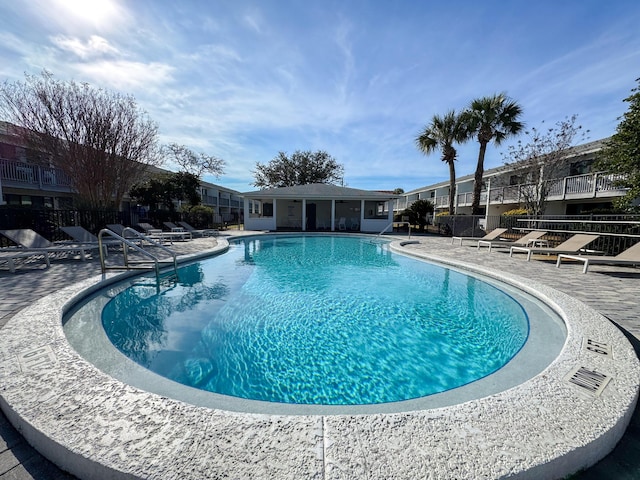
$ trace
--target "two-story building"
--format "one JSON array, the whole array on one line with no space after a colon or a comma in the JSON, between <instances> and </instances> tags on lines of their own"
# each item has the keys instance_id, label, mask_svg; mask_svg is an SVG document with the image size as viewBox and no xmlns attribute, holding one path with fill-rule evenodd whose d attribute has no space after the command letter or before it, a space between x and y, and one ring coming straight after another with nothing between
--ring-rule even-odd
<instances>
[{"instance_id":1,"label":"two-story building","mask_svg":"<svg viewBox=\"0 0 640 480\"><path fill-rule=\"evenodd\" d=\"M23 140L7 122L0 122L0 204L20 206L31 206L36 208L68 209L73 207L75 192L70 178L59 168L52 164L32 161L38 155L28 149ZM202 204L211 207L214 211L214 223L228 223L237 221L241 216L243 201L238 191L201 180L200 192ZM133 207L130 197L125 197L120 208L126 210ZM169 173L166 170L153 167L148 170L153 173Z\"/></svg>"},{"instance_id":2,"label":"two-story building","mask_svg":"<svg viewBox=\"0 0 640 480\"><path fill-rule=\"evenodd\" d=\"M556 177L548 180L545 215L576 215L584 212L599 211L610 209L615 198L624 196L626 190L615 185L620 175L609 174L592 170L597 155L606 139L587 143L569 149L559 168L555 168ZM525 192L532 187L514 166L503 166L485 170L480 200L485 215L499 215L507 211L523 206ZM421 199L430 201L434 206L436 214L449 210L449 195L455 195L455 214L470 214L473 196L474 174L457 177L455 192L450 192L449 181L433 184L404 193L397 201L394 210L398 213L409 207L415 201Z\"/></svg>"}]
</instances>

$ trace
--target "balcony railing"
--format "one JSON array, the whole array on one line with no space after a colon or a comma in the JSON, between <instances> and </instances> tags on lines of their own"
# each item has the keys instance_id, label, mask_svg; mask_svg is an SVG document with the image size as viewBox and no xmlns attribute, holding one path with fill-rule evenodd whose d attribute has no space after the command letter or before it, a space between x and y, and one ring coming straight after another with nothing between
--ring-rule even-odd
<instances>
[{"instance_id":1,"label":"balcony railing","mask_svg":"<svg viewBox=\"0 0 640 480\"><path fill-rule=\"evenodd\" d=\"M202 195L201 201L203 205L216 206L218 205L218 199L216 196L206 195Z\"/></svg>"},{"instance_id":2,"label":"balcony railing","mask_svg":"<svg viewBox=\"0 0 640 480\"><path fill-rule=\"evenodd\" d=\"M13 160L4 159L0 159L0 178L5 187L19 187L43 190L72 191L72 183L70 178L61 169L53 167L46 167Z\"/></svg>"},{"instance_id":3,"label":"balcony railing","mask_svg":"<svg viewBox=\"0 0 640 480\"><path fill-rule=\"evenodd\" d=\"M616 174L593 173L567 177L548 181L548 187L547 200L554 201L569 199L579 199L620 196L626 194L626 189L618 186L617 182L623 179L624 175ZM490 204L517 204L523 201L528 189L534 188L534 184L522 184L500 187L492 187L490 191L481 191L480 205L486 205L488 193ZM456 207L472 206L473 197L472 191L456 194ZM436 208L448 208L449 196L441 196L431 200ZM409 198L399 199L398 204L408 209L417 198L415 194Z\"/></svg>"}]
</instances>

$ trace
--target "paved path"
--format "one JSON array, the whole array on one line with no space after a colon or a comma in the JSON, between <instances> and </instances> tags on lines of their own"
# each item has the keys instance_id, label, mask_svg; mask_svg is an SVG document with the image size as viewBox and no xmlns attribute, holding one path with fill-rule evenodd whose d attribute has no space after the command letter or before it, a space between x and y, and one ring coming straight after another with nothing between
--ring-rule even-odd
<instances>
[{"instance_id":1,"label":"paved path","mask_svg":"<svg viewBox=\"0 0 640 480\"><path fill-rule=\"evenodd\" d=\"M527 263L522 256L511 258L503 252L495 251L489 254L486 250L480 252L469 246L452 246L449 239L438 237L418 237L422 243L408 247L467 262L519 273L523 276L545 283L577 298L601 312L625 331L640 354L640 269L619 267L595 266L584 276L579 265L567 265L557 270L554 263L545 258ZM15 274L0 269L0 329L4 327L8 320L19 310L60 287L100 273L99 263L95 259L85 262L74 260L54 260L50 269L37 262L20 267ZM0 480L18 480L73 479L35 452L9 423L4 415L0 414ZM615 450L601 462L587 471L573 476L572 480L619 479L640 479L640 408L637 408L627 432ZM216 244L214 239L197 239L191 242L175 243L175 249L182 253L190 253L196 250L210 248ZM116 261L118 256L111 256L111 261Z\"/></svg>"}]
</instances>

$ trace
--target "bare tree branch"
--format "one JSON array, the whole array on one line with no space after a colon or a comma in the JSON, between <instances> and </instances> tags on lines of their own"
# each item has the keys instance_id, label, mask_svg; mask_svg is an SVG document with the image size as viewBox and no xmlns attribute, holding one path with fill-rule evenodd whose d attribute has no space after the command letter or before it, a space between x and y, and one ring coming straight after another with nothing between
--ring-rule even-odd
<instances>
[{"instance_id":1,"label":"bare tree branch","mask_svg":"<svg viewBox=\"0 0 640 480\"><path fill-rule=\"evenodd\" d=\"M69 176L81 202L95 208L119 207L124 195L135 181L140 180L149 166L161 164L157 146L157 126L138 107L133 97L94 88L85 83L56 81L49 72L44 71L40 76L26 75L25 82L5 83L0 86L0 112L10 122L19 127L18 132L32 149L40 154L40 158L31 160L51 164L60 168Z\"/></svg>"},{"instance_id":2,"label":"bare tree branch","mask_svg":"<svg viewBox=\"0 0 640 480\"><path fill-rule=\"evenodd\" d=\"M576 145L575 138L579 137L578 143L583 143L588 132L582 130L582 126L576 124L577 114L556 123L554 127L544 129L532 128L524 133L530 138L526 144L519 140L516 145L509 146L507 153L503 155L506 168L518 175L521 186L520 193L525 208L533 215L543 215L552 185L552 180L556 179L560 171L565 168L564 161L569 149Z\"/></svg>"},{"instance_id":3,"label":"bare tree branch","mask_svg":"<svg viewBox=\"0 0 640 480\"><path fill-rule=\"evenodd\" d=\"M179 145L175 143L171 143L162 148L163 155L168 155L181 167L183 171L187 172L199 177L206 172L218 177L224 173L224 168L225 164L224 160L214 156L203 153L196 153L184 145Z\"/></svg>"}]
</instances>

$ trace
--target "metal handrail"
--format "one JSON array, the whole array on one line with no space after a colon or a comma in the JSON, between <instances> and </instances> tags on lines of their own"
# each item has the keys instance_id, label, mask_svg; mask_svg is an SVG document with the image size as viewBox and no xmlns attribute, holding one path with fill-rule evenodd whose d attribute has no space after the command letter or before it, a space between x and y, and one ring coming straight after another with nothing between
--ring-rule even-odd
<instances>
[{"instance_id":1,"label":"metal handrail","mask_svg":"<svg viewBox=\"0 0 640 480\"><path fill-rule=\"evenodd\" d=\"M406 225L404 224L408 225L408 239L410 239L411 235L411 226L410 222L402 221L400 222L392 222L388 225L378 234L375 236L374 240L381 236L387 229L395 224Z\"/></svg>"},{"instance_id":2,"label":"metal handrail","mask_svg":"<svg viewBox=\"0 0 640 480\"><path fill-rule=\"evenodd\" d=\"M99 232L98 237L101 267L103 275L107 269L121 269L121 267L107 266L105 262L105 257L103 245L103 234L112 237L120 241L123 245L124 269L136 269L130 264L137 263L148 263L143 261L131 262L128 260L127 247L131 248L144 256L148 257L153 261L157 279L159 279L159 264L168 262L163 262L156 256L142 248L142 243L139 245L123 237L128 233L142 241L146 241L170 254L173 260L172 263L177 277L177 256L175 252L145 235L127 226L122 232L122 236L108 229L103 229Z\"/></svg>"}]
</instances>

